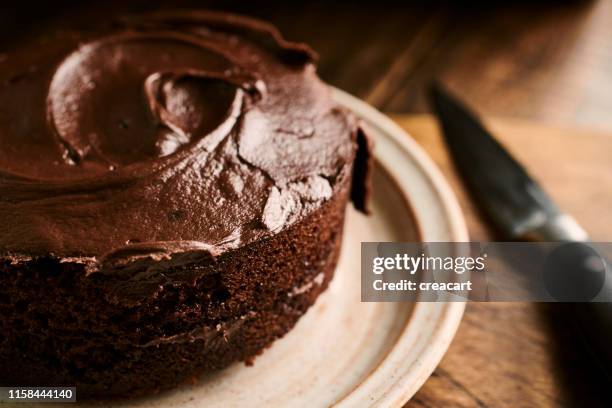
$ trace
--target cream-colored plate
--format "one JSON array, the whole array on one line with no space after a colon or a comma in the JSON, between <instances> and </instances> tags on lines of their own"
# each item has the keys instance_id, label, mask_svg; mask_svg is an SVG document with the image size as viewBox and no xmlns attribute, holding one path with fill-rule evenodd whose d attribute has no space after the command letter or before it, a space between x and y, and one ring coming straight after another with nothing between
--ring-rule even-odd
<instances>
[{"instance_id":1,"label":"cream-colored plate","mask_svg":"<svg viewBox=\"0 0 612 408\"><path fill-rule=\"evenodd\" d=\"M252 367L236 364L223 371L204 377L196 386L188 386L150 398L111 404L128 407L174 407L178 408L271 406L276 407L324 407L335 405L343 407L400 406L412 396L430 375L447 349L462 317L464 303L360 303L360 241L468 241L465 224L455 198L438 170L417 144L389 119L365 103L341 91L333 89L334 99L363 118L376 142L375 156L376 160L372 215L367 217L349 208L341 258L333 283L291 332L258 357Z\"/></svg>"}]
</instances>

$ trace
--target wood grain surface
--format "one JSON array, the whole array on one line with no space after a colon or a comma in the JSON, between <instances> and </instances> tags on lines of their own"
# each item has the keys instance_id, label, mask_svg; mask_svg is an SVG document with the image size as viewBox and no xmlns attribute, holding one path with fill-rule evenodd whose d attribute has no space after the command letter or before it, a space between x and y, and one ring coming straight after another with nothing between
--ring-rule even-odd
<instances>
[{"instance_id":1,"label":"wood grain surface","mask_svg":"<svg viewBox=\"0 0 612 408\"><path fill-rule=\"evenodd\" d=\"M196 4L244 13L265 19L277 25L288 39L308 42L320 55L319 73L326 81L363 99L385 112L410 113L424 113L429 111L423 90L432 79L441 80L480 111L488 115L520 118L561 125L579 125L612 130L610 115L612 111L612 0L585 0L451 1L431 0L426 2L389 0L367 1L294 1L290 2L225 0L201 0Z\"/></svg>"},{"instance_id":2,"label":"wood grain surface","mask_svg":"<svg viewBox=\"0 0 612 408\"><path fill-rule=\"evenodd\" d=\"M608 396L610 382L603 377L593 361L585 352L571 326L554 304L508 303L470 303L467 307L465 317L449 350L439 367L407 406L412 407L531 407L582 406L587 407L612 406ZM544 187L562 208L573 215L588 231L595 240L612 241L612 158L612 134L572 128L555 128L518 120L492 119L486 122L495 135ZM423 146L441 169L455 192L465 214L472 240L495 240L495 235L486 225L458 178L444 146L435 120L430 115L397 115L392 117Z\"/></svg>"}]
</instances>

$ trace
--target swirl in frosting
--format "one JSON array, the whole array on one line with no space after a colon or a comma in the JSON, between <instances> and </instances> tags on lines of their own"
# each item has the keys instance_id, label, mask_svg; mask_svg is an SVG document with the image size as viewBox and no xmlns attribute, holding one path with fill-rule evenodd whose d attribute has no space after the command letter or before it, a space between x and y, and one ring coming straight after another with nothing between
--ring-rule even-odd
<instances>
[{"instance_id":1,"label":"swirl in frosting","mask_svg":"<svg viewBox=\"0 0 612 408\"><path fill-rule=\"evenodd\" d=\"M54 255L60 257L91 257L102 263L130 257L205 252L215 254L247 244L279 231L310 213L324 202L350 177L357 150L357 122L330 99L328 87L316 77L313 52L306 45L287 42L269 25L240 17L213 13L164 13L129 19L109 27L80 32L60 31L42 46L23 44L8 53L0 64L0 215L0 255Z\"/></svg>"}]
</instances>

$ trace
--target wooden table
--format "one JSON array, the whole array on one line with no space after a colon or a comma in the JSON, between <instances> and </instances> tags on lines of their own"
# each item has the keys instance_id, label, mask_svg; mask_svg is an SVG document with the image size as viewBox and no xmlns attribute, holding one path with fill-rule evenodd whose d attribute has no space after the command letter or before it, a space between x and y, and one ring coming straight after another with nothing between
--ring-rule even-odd
<instances>
[{"instance_id":1,"label":"wooden table","mask_svg":"<svg viewBox=\"0 0 612 408\"><path fill-rule=\"evenodd\" d=\"M429 111L424 96L424 86L434 78L442 80L483 114L516 117L564 125L576 125L612 129L612 2L607 0L591 1L548 0L530 1L439 1L417 2L389 0L366 1L293 1L289 2L225 0L200 0L196 4L208 4L214 8L250 14L271 21L280 28L287 38L307 42L320 53L319 72L325 80L363 99L385 112L420 113ZM173 1L173 5L194 2Z\"/></svg>"},{"instance_id":2,"label":"wooden table","mask_svg":"<svg viewBox=\"0 0 612 408\"><path fill-rule=\"evenodd\" d=\"M434 407L443 406L466 407L492 407L611 406L611 401L601 396L610 386L584 354L583 349L569 323L553 304L522 303L468 303L463 322L447 354L433 375L407 406L412 407ZM609 241L612 234L612 187L612 132L600 132L536 125L531 122L497 118L486 122L502 142L546 188L560 206L575 216L595 240ZM464 211L472 241L491 240L495 238L482 219L458 178L441 139L435 120L430 115L397 115L392 117L423 146L440 167L456 194Z\"/></svg>"}]
</instances>

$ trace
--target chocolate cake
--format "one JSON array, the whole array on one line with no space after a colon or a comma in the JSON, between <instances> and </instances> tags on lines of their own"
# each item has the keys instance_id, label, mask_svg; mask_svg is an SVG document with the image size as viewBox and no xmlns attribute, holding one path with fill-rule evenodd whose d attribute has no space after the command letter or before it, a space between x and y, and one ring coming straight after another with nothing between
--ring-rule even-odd
<instances>
[{"instance_id":1,"label":"chocolate cake","mask_svg":"<svg viewBox=\"0 0 612 408\"><path fill-rule=\"evenodd\" d=\"M121 18L80 29L57 27L13 44L0 60L0 369L0 385L77 386L77 398L135 395L167 388L238 361L250 361L275 340L287 333L328 285L338 259L345 208L350 197L363 210L368 168L368 143L354 117L331 101L329 88L315 75L315 54L306 45L285 41L273 26L249 18L212 12L166 12Z\"/></svg>"}]
</instances>

